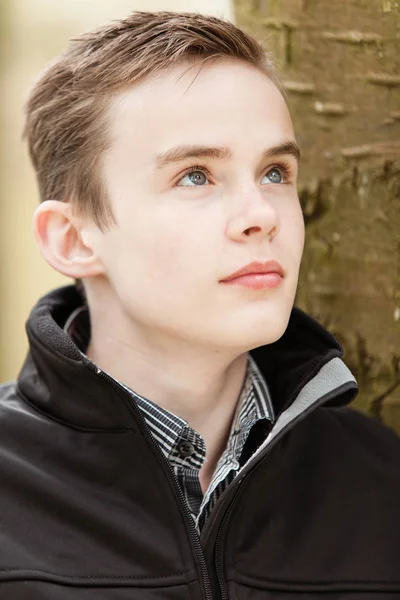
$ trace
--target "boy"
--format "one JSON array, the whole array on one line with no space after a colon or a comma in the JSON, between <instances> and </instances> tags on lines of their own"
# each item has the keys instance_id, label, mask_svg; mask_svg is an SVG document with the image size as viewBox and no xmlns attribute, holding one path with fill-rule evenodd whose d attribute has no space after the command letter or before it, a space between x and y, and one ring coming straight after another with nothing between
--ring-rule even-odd
<instances>
[{"instance_id":1,"label":"boy","mask_svg":"<svg viewBox=\"0 0 400 600\"><path fill-rule=\"evenodd\" d=\"M243 600L323 598L339 600L390 600L400 597L399 437L346 407L356 393L356 381L340 359L341 349L329 333L293 306L304 239L304 226L296 188L299 154L288 110L268 58L256 41L229 23L205 15L164 13L135 13L123 21L80 37L46 70L33 89L27 105L26 133L42 199L34 218L35 235L45 260L55 269L80 283L48 294L33 310L26 326L31 349L16 384L2 386L0 410L2 487L1 501L0 597L14 600L233 599Z\"/></svg>"}]
</instances>

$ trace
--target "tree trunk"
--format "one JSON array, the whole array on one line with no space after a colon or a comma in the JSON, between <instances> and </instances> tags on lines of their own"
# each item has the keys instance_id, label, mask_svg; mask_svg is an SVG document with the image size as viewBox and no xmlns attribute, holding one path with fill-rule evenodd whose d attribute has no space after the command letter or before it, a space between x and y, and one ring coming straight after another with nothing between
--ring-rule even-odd
<instances>
[{"instance_id":1,"label":"tree trunk","mask_svg":"<svg viewBox=\"0 0 400 600\"><path fill-rule=\"evenodd\" d=\"M354 406L400 431L400 51L400 1L390 0L236 0L236 22L258 38L272 53L282 77L302 154L299 193L305 216L307 234L306 247L296 303L319 320L334 333L345 348L345 360L359 381L360 394Z\"/></svg>"}]
</instances>

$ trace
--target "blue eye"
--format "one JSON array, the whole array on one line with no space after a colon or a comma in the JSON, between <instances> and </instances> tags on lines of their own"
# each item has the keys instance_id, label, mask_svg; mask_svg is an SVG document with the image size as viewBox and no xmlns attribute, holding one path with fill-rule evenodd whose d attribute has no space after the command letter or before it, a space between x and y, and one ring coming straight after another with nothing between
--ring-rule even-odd
<instances>
[{"instance_id":1,"label":"blue eye","mask_svg":"<svg viewBox=\"0 0 400 600\"><path fill-rule=\"evenodd\" d=\"M267 183L271 183L278 184L283 183L283 176L281 172L278 168L275 167L269 170L264 176L261 182L261 184L266 177L267 179Z\"/></svg>"},{"instance_id":2,"label":"blue eye","mask_svg":"<svg viewBox=\"0 0 400 600\"><path fill-rule=\"evenodd\" d=\"M203 171L199 170L192 170L182 177L179 181L177 185L185 187L200 186L208 185L209 183L206 175Z\"/></svg>"}]
</instances>

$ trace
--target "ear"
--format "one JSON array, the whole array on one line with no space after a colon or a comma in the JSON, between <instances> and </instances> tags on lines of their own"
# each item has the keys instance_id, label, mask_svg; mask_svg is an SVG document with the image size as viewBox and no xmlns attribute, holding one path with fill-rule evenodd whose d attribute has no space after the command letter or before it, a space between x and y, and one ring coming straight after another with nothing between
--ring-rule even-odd
<instances>
[{"instance_id":1,"label":"ear","mask_svg":"<svg viewBox=\"0 0 400 600\"><path fill-rule=\"evenodd\" d=\"M85 243L82 234L82 221L73 211L70 203L53 200L47 200L40 204L34 213L33 224L35 237L38 243L41 252L47 263L53 268L64 275L76 279L81 279L105 273L103 265L90 246Z\"/></svg>"}]
</instances>

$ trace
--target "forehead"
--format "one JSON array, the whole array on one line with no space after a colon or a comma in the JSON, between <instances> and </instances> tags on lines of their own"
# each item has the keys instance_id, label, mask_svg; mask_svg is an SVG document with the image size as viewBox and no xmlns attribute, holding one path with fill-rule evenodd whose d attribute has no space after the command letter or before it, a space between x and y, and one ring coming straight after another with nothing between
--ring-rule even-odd
<instances>
[{"instance_id":1,"label":"forehead","mask_svg":"<svg viewBox=\"0 0 400 600\"><path fill-rule=\"evenodd\" d=\"M292 124L286 104L280 92L267 74L248 64L232 60L223 60L202 65L184 63L164 71L133 86L114 98L109 107L108 117L110 142L132 145L141 144L143 153L150 145L157 145L157 153L173 144L191 143L228 145L237 143L240 137L245 144L247 137L262 139L264 147L266 135L271 145L279 143L283 139L294 138Z\"/></svg>"}]
</instances>

